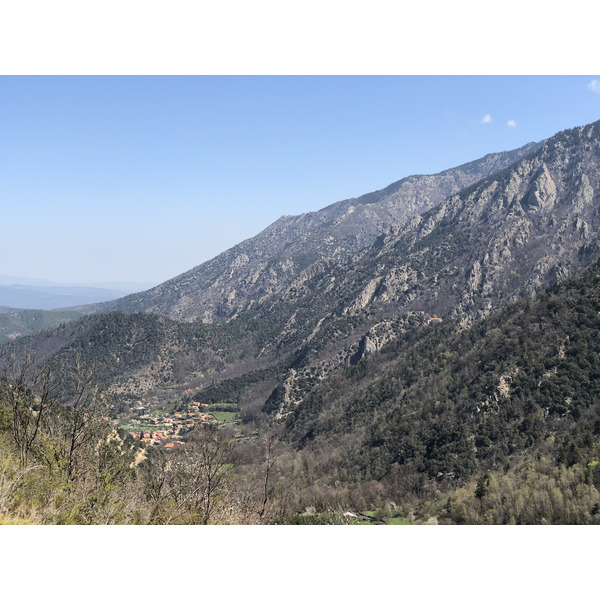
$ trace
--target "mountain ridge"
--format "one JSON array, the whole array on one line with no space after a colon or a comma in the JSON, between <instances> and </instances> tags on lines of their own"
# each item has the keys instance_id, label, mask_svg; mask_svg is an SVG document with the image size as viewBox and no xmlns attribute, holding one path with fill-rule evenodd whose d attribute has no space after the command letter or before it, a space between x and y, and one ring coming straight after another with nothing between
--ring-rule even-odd
<instances>
[{"instance_id":1,"label":"mountain ridge","mask_svg":"<svg viewBox=\"0 0 600 600\"><path fill-rule=\"evenodd\" d=\"M147 311L179 320L217 322L233 318L255 305L265 301L302 276L303 272L324 260L341 261L372 243L390 225L404 222L410 217L439 203L452 193L510 164L535 150L540 144L532 142L512 151L489 154L475 161L431 175L411 175L369 194L337 202L318 211L294 216L282 216L256 236L244 241L214 258L148 291L130 295L117 301L79 308L81 312L91 313L118 310L125 312Z\"/></svg>"},{"instance_id":2,"label":"mountain ridge","mask_svg":"<svg viewBox=\"0 0 600 600\"><path fill-rule=\"evenodd\" d=\"M236 297L229 297L217 323L190 323L200 326L190 339L205 340L205 378L193 358L177 361L177 348L186 356L185 335L168 333L175 328L165 321L118 320L133 329L121 333L127 347L134 343L140 326L169 346L159 373L144 378L143 394L149 394L167 384L165 371L177 363L177 377L167 380L180 386L186 382L186 367L196 390L278 363L278 371L270 373L273 397L251 393L243 400L255 405L266 404L280 419L297 403L316 378L323 379L340 368L353 365L431 316L456 317L468 326L498 308L525 295L535 295L558 277L564 278L600 258L600 212L598 205L600 140L597 124L562 132L538 145L527 147L521 159L453 194L426 212L369 237L362 248L336 257L304 253L305 265L297 257L287 278L274 281L265 277L261 283L263 295L234 311ZM239 261L244 244L266 245L270 236L279 235L280 248L286 244L279 221L260 235L192 270L211 276L214 296L223 299L223 280L235 291L240 269L250 261ZM196 285L187 272L178 290L166 289L192 313L197 306L194 294L189 299L185 290ZM85 329L79 328L78 339L96 355L103 336L94 333L87 346ZM68 344L51 342L52 332L44 334L45 347L67 348ZM166 316L146 306L147 314L172 320L172 302ZM225 273L218 273L222 260L239 263ZM156 300L149 291L133 298ZM120 306L119 302L101 306L103 311ZM136 370L121 374L134 381ZM335 208L344 216L350 205ZM93 318L84 325L96 332ZM62 336L76 325L63 326ZM286 266L280 255L272 260ZM297 234L292 243L302 245ZM120 358L116 348L111 356ZM565 178L566 184L554 183Z\"/></svg>"}]
</instances>

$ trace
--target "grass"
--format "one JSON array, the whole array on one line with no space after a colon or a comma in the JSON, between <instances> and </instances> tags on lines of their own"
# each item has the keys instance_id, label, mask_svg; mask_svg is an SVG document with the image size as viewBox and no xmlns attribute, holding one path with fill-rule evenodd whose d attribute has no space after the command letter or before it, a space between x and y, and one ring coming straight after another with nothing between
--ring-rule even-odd
<instances>
[{"instance_id":1,"label":"grass","mask_svg":"<svg viewBox=\"0 0 600 600\"><path fill-rule=\"evenodd\" d=\"M388 520L388 524L391 525L409 525L410 523L408 518L404 517L398 517L393 517Z\"/></svg>"},{"instance_id":2,"label":"grass","mask_svg":"<svg viewBox=\"0 0 600 600\"><path fill-rule=\"evenodd\" d=\"M220 422L226 422L230 421L236 416L235 412L216 411L209 413L211 414Z\"/></svg>"},{"instance_id":3,"label":"grass","mask_svg":"<svg viewBox=\"0 0 600 600\"><path fill-rule=\"evenodd\" d=\"M7 515L3 516L0 516L0 526L5 525L38 525L41 524L31 517L22 517L14 515Z\"/></svg>"},{"instance_id":4,"label":"grass","mask_svg":"<svg viewBox=\"0 0 600 600\"><path fill-rule=\"evenodd\" d=\"M363 519L363 518L359 516L356 522L361 525L373 525L380 524L367 519ZM362 514L368 517L374 518L375 516L375 511L362 511Z\"/></svg>"}]
</instances>

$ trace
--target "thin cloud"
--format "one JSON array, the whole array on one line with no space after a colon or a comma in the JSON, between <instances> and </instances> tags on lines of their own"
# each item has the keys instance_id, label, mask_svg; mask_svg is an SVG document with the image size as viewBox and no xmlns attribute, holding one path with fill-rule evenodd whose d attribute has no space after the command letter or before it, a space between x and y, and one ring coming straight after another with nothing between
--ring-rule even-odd
<instances>
[{"instance_id":1,"label":"thin cloud","mask_svg":"<svg viewBox=\"0 0 600 600\"><path fill-rule=\"evenodd\" d=\"M490 123L492 120L492 118L490 114L486 114L481 120L481 123Z\"/></svg>"},{"instance_id":2,"label":"thin cloud","mask_svg":"<svg viewBox=\"0 0 600 600\"><path fill-rule=\"evenodd\" d=\"M587 86L587 89L594 93L600 94L600 81L596 80L592 80Z\"/></svg>"},{"instance_id":3,"label":"thin cloud","mask_svg":"<svg viewBox=\"0 0 600 600\"><path fill-rule=\"evenodd\" d=\"M516 121L514 120L508 120L506 124L510 127L515 128L517 127Z\"/></svg>"}]
</instances>

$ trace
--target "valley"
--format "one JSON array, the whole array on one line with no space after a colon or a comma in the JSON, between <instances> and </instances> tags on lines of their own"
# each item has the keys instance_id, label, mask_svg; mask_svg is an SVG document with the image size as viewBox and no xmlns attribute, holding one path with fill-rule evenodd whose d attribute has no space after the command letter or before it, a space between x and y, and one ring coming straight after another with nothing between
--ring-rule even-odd
<instances>
[{"instance_id":1,"label":"valley","mask_svg":"<svg viewBox=\"0 0 600 600\"><path fill-rule=\"evenodd\" d=\"M390 523L491 524L600 523L600 426L600 266L600 121L509 152L494 154L438 174L410 176L374 193L336 203L314 213L282 217L261 233L185 273L151 289L106 302L76 307L63 322L49 321L42 312L33 316L44 325L22 330L3 343L0 428L7 461L3 471L27 482L0 505L0 512L39 522L314 524L345 524L345 511ZM43 410L43 374L51 380L57 374L56 401ZM86 449L68 446L68 429L90 436ZM70 494L59 492L62 466L68 462ZM85 366L74 380L66 376L74 362ZM27 376L19 379L17 364L28 364ZM46 466L30 474L28 464ZM30 310L9 315L23 320ZM40 417L34 429L31 414Z\"/></svg>"}]
</instances>

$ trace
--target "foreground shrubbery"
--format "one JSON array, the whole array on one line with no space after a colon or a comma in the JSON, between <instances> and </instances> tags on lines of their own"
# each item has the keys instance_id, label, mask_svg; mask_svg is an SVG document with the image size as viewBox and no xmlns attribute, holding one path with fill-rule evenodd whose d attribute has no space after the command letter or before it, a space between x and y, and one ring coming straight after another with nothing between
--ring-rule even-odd
<instances>
[{"instance_id":1,"label":"foreground shrubbery","mask_svg":"<svg viewBox=\"0 0 600 600\"><path fill-rule=\"evenodd\" d=\"M545 458L534 459L506 472L490 472L477 479L455 487L433 481L422 481L409 490L395 479L343 483L326 476L318 477L318 462L306 452L294 453L280 446L272 455L276 460L270 464L262 442L247 448L236 448L231 440L219 429L202 429L180 452L150 448L142 462L142 450L114 435L108 442L97 445L84 472L77 471L71 478L39 456L22 467L7 430L0 437L0 524L7 524L315 524L345 524L341 513L349 508L362 511L372 510L377 520L393 523L395 515L406 516L412 523L424 523L435 516L440 524L581 524L600 523L600 494L595 486L600 478L600 467L597 462L569 467L553 465Z\"/></svg>"}]
</instances>

